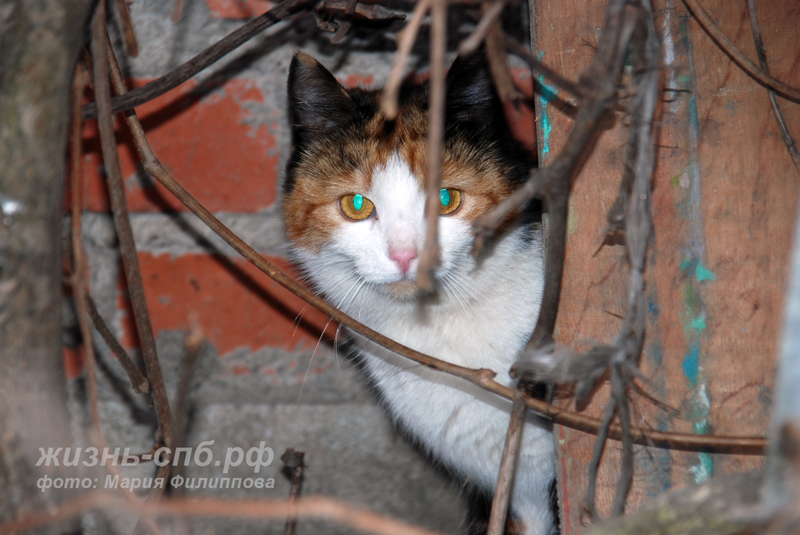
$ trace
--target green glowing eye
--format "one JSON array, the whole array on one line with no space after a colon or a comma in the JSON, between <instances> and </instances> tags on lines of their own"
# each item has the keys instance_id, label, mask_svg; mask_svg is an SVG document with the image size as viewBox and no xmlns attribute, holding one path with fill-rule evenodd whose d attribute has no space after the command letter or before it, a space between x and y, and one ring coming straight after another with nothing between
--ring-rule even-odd
<instances>
[{"instance_id":1,"label":"green glowing eye","mask_svg":"<svg viewBox=\"0 0 800 535\"><path fill-rule=\"evenodd\" d=\"M368 218L374 212L374 204L368 199L359 194L350 194L342 197L339 202L339 205L342 212L347 218L354 220L363 220Z\"/></svg>"},{"instance_id":2,"label":"green glowing eye","mask_svg":"<svg viewBox=\"0 0 800 535\"><path fill-rule=\"evenodd\" d=\"M441 205L440 208L440 215L448 215L453 213L462 205L462 193L460 190L452 188L441 188L439 197Z\"/></svg>"}]
</instances>

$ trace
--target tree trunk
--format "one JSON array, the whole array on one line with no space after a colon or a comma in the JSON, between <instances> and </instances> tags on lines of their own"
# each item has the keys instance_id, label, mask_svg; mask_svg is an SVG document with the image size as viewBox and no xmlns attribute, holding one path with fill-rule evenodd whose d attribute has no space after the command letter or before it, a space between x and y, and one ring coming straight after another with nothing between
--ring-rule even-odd
<instances>
[{"instance_id":1,"label":"tree trunk","mask_svg":"<svg viewBox=\"0 0 800 535\"><path fill-rule=\"evenodd\" d=\"M80 48L91 0L0 0L0 173L0 522L13 518L24 512L55 504L63 499L62 491L37 489L42 477L78 477L78 468L57 467L51 462L36 466L42 449L65 447L71 443L61 344L61 294L60 227L71 77ZM39 531L49 533L64 532L65 526L54 525Z\"/></svg>"}]
</instances>

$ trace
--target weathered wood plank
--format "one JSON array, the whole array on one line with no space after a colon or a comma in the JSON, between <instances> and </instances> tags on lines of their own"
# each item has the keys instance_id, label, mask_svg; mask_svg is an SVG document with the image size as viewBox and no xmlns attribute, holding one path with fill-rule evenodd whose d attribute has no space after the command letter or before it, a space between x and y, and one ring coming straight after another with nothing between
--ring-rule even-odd
<instances>
[{"instance_id":1,"label":"weathered wood plank","mask_svg":"<svg viewBox=\"0 0 800 535\"><path fill-rule=\"evenodd\" d=\"M733 435L759 435L766 432L794 215L797 205L798 179L771 112L766 90L740 71L703 32L678 0L655 1L657 27L664 43L664 83L666 90L662 109L659 156L653 192L654 234L647 271L648 331L641 368L653 383L648 388L661 400L682 411L677 419L638 397L634 410L635 424L673 431ZM610 342L617 334L623 314L627 272L623 247L607 247L592 257L602 238L606 214L615 198L624 156L624 116L616 115L616 124L603 134L576 183L570 209L570 226L557 339L577 347L589 341ZM545 63L574 80L591 60L604 18L605 2L537 1L533 10L539 54ZM638 447L635 480L627 510L668 489L702 481L714 475L760 467L760 458L697 454ZM759 18L773 75L788 83L800 86L800 5L773 1L758 1ZM585 494L587 467L592 454L593 436L559 427L555 432L561 454L560 469L564 534L580 532L581 503ZM572 122L550 98L537 98L540 153L545 165L560 147ZM712 17L743 51L755 58L746 4L703 0ZM599 478L598 501L602 515L609 511L618 469L618 444L610 442ZM800 137L800 107L783 101L787 122L796 137ZM587 412L600 416L606 396L601 388Z\"/></svg>"}]
</instances>

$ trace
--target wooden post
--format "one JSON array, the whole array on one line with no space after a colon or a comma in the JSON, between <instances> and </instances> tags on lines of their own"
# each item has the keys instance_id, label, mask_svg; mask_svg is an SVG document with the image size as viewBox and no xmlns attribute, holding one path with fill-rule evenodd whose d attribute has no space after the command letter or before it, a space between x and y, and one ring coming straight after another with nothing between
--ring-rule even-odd
<instances>
[{"instance_id":1,"label":"wooden post","mask_svg":"<svg viewBox=\"0 0 800 535\"><path fill-rule=\"evenodd\" d=\"M800 178L788 155L764 88L747 76L709 39L679 0L656 0L656 25L662 39L664 92L660 120L659 150L652 202L654 229L647 262L647 337L640 367L652 384L643 386L658 399L680 411L677 417L638 396L634 396L633 424L660 430L719 435L764 435L769 419L773 379ZM625 310L627 267L623 246L604 247L595 257L622 174L625 149L625 115L617 113L575 182L570 207L567 253L556 338L577 348L589 341L611 342L618 333ZM593 58L607 3L570 0L530 0L536 51L544 63L574 81ZM635 480L626 512L635 511L641 503L670 489L706 480L716 475L762 467L761 457L698 454L637 447ZM759 18L772 75L791 85L800 86L800 4L765 0L758 2ZM558 470L563 534L570 535L581 531L581 512L594 436L557 426ZM547 90L536 95L541 164L547 165L560 148L573 121L557 105L558 94ZM745 1L703 0L704 6L724 32L757 64ZM608 515L619 468L619 443L611 442L607 447L598 482L599 514ZM800 139L800 106L781 100L790 131ZM596 392L587 412L600 417L607 395L607 386Z\"/></svg>"}]
</instances>

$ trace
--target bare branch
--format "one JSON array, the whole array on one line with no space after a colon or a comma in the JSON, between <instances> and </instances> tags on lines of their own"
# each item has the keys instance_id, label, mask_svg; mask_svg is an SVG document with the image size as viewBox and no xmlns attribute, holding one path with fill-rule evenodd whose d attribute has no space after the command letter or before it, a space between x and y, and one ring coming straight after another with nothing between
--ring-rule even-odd
<instances>
[{"instance_id":1,"label":"bare branch","mask_svg":"<svg viewBox=\"0 0 800 535\"><path fill-rule=\"evenodd\" d=\"M531 69L543 76L553 85L571 95L576 99L581 100L586 97L586 91L583 87L565 79L559 74L551 69L535 58L527 48L511 36L506 33L505 38L506 46L508 50L522 59L527 63Z\"/></svg>"},{"instance_id":2,"label":"bare branch","mask_svg":"<svg viewBox=\"0 0 800 535\"><path fill-rule=\"evenodd\" d=\"M790 86L776 79L753 63L718 27L697 0L683 0L700 25L725 54L729 56L744 72L761 84L772 89L784 98L795 102L800 103L800 90Z\"/></svg>"},{"instance_id":3,"label":"bare branch","mask_svg":"<svg viewBox=\"0 0 800 535\"><path fill-rule=\"evenodd\" d=\"M418 265L417 282L418 289L424 292L431 292L434 288L433 277L434 271L439 265L438 225L439 219L442 149L444 130L445 92L445 57L447 41L447 0L433 0L431 30L432 35L431 54L430 100L428 116L426 170L426 204L425 208L426 230L425 241Z\"/></svg>"},{"instance_id":4,"label":"bare branch","mask_svg":"<svg viewBox=\"0 0 800 535\"><path fill-rule=\"evenodd\" d=\"M499 0L492 4L484 13L480 21L468 38L464 40L460 43L458 51L459 55L469 55L475 51L485 39L494 24L502 13L505 6L505 1Z\"/></svg>"},{"instance_id":5,"label":"bare branch","mask_svg":"<svg viewBox=\"0 0 800 535\"><path fill-rule=\"evenodd\" d=\"M515 84L510 72L504 39L504 32L500 20L497 20L494 24L490 26L489 32L486 38L486 54L490 70L495 86L502 101L516 103L522 99L524 95L519 90ZM484 2L483 5L488 12L488 2Z\"/></svg>"},{"instance_id":6,"label":"bare branch","mask_svg":"<svg viewBox=\"0 0 800 535\"><path fill-rule=\"evenodd\" d=\"M295 510L302 489L304 464L304 452L295 451L293 448L288 448L281 457L281 459L290 475L291 484L289 501L290 507L290 512L287 518L285 529L285 535L293 535L295 531L297 516Z\"/></svg>"},{"instance_id":7,"label":"bare branch","mask_svg":"<svg viewBox=\"0 0 800 535\"><path fill-rule=\"evenodd\" d=\"M80 117L80 109L84 90L89 81L86 72L79 63L73 79L72 96L72 120L70 136L70 148L72 187L71 198L71 233L73 266L71 280L83 343L90 414L93 427L98 430L100 421L97 404L97 384L95 378L95 369L96 361L89 320L87 297L86 270L85 255L81 238L82 234L81 229L83 202L82 132L83 122Z\"/></svg>"},{"instance_id":8,"label":"bare branch","mask_svg":"<svg viewBox=\"0 0 800 535\"><path fill-rule=\"evenodd\" d=\"M516 391L513 403L508 430L499 472L497 484L493 500L487 535L502 535L504 531L511 492L513 485L521 443L521 439L525 421L526 406L521 391Z\"/></svg>"},{"instance_id":9,"label":"bare branch","mask_svg":"<svg viewBox=\"0 0 800 535\"><path fill-rule=\"evenodd\" d=\"M179 498L133 503L127 502L107 492L93 492L79 498L45 510L31 512L12 521L0 524L0 535L9 535L77 516L83 511L93 509L103 509L127 512L132 511L147 515L175 515L197 517L270 519L286 518L293 510L298 517L326 519L357 530L378 535L437 535L441 534L362 509L358 509L340 501L324 497L308 497L297 501L293 509L289 500L243 499L232 500L198 497L187 499Z\"/></svg>"},{"instance_id":10,"label":"bare branch","mask_svg":"<svg viewBox=\"0 0 800 535\"><path fill-rule=\"evenodd\" d=\"M179 373L178 385L175 394L175 425L174 442L176 448L185 446L185 442L190 410L189 399L191 380L199 354L205 338L199 326L196 321L192 321L191 329L185 341L186 352L182 360Z\"/></svg>"},{"instance_id":11,"label":"bare branch","mask_svg":"<svg viewBox=\"0 0 800 535\"><path fill-rule=\"evenodd\" d=\"M269 11L244 25L165 75L151 82L124 95L119 95L111 101L111 113L115 113L133 108L151 100L176 87L240 46L259 33L287 17L304 9L311 4L313 0L284 0ZM95 102L84 105L83 112L84 119L97 116L97 107Z\"/></svg>"},{"instance_id":12,"label":"bare branch","mask_svg":"<svg viewBox=\"0 0 800 535\"><path fill-rule=\"evenodd\" d=\"M627 158L619 196L609 214L609 226L619 232L623 229L630 264L627 312L619 334L613 345L597 346L585 353L552 352L551 330L539 329L542 324L541 318L524 354L514 368L517 373L528 371L531 376L525 378L534 381L541 378L534 370L541 370L548 378L558 374L571 375L571 381L578 383L576 398L579 402L591 389L607 366L611 375L611 395L605 410L602 426L596 440L589 473L584 509L586 515L593 520L597 515L595 502L597 474L608 433L615 415L619 415L622 434L622 465L613 504L613 515L622 515L632 482L634 464L626 374L634 371L643 346L645 326L644 303L644 276L645 260L651 229L649 202L655 158L654 120L660 92L660 45L654 28L652 9L648 0L641 0L641 16L637 17L636 32L632 38L634 65L633 102L631 106L632 123L629 133ZM545 288L545 296L552 281L548 277ZM552 313L549 301L542 308ZM567 189L556 197L566 199ZM613 31L614 26L608 23L605 31ZM564 258L556 258L560 268ZM617 51L625 54L627 46ZM584 373L583 377L576 375L577 370ZM609 23L615 17L610 12ZM616 31L623 32L621 25Z\"/></svg>"},{"instance_id":13,"label":"bare branch","mask_svg":"<svg viewBox=\"0 0 800 535\"><path fill-rule=\"evenodd\" d=\"M381 100L381 109L387 120L394 120L398 115L398 96L404 68L423 20L428 11L433 0L421 0L416 6L409 21L402 31L398 33L399 41L398 49L393 67L388 80L384 88Z\"/></svg>"},{"instance_id":14,"label":"bare branch","mask_svg":"<svg viewBox=\"0 0 800 535\"><path fill-rule=\"evenodd\" d=\"M130 14L126 0L115 0L115 4L117 9L127 52L130 57L138 57L138 46L130 15Z\"/></svg>"},{"instance_id":15,"label":"bare branch","mask_svg":"<svg viewBox=\"0 0 800 535\"><path fill-rule=\"evenodd\" d=\"M795 165L799 173L800 171L800 153L797 148L785 122L784 117L773 90L768 89L768 93L771 105L785 143ZM769 68L764 48L754 0L746 0L748 8L756 51L761 68L765 73L769 74Z\"/></svg>"},{"instance_id":16,"label":"bare branch","mask_svg":"<svg viewBox=\"0 0 800 535\"><path fill-rule=\"evenodd\" d=\"M111 331L99 313L93 300L87 291L86 295L89 314L96 329L100 334L108 347L117 359L127 374L136 393L150 393L150 385L147 379L136 366L130 357Z\"/></svg>"},{"instance_id":17,"label":"bare branch","mask_svg":"<svg viewBox=\"0 0 800 535\"><path fill-rule=\"evenodd\" d=\"M156 351L155 343L144 293L134 241L127 209L127 205L118 154L116 148L110 105L109 70L107 37L105 27L104 2L100 1L92 25L92 52L94 83L94 89L98 106L98 123L104 162L108 177L108 183L123 263L137 328L159 423L159 431L167 447L172 448L172 418Z\"/></svg>"},{"instance_id":18,"label":"bare branch","mask_svg":"<svg viewBox=\"0 0 800 535\"><path fill-rule=\"evenodd\" d=\"M619 400L619 409L618 414L622 430L622 455L621 468L615 492L612 512L612 516L620 516L624 514L627 497L633 481L634 471L634 458L633 445L630 434L631 421L626 388L626 380L622 373L621 367L615 367L612 371L612 388L614 397Z\"/></svg>"},{"instance_id":19,"label":"bare branch","mask_svg":"<svg viewBox=\"0 0 800 535\"><path fill-rule=\"evenodd\" d=\"M581 161L600 125L602 118L615 104L617 86L625 56L626 45L630 40L636 20L636 15L626 10L618 9L616 13L608 16L621 17L619 36L614 35L609 31L603 32L596 56L592 63L581 76L581 84L587 87L586 93L587 97L581 102L575 122L562 149L551 165L534 170L526 183L503 201L485 214L473 224L473 231L476 236L475 247L478 251L482 246L485 237L492 234L504 220L534 197L545 197L550 193L549 189L558 181L570 181L573 173ZM611 22L607 22L606 28L612 27Z\"/></svg>"}]
</instances>

